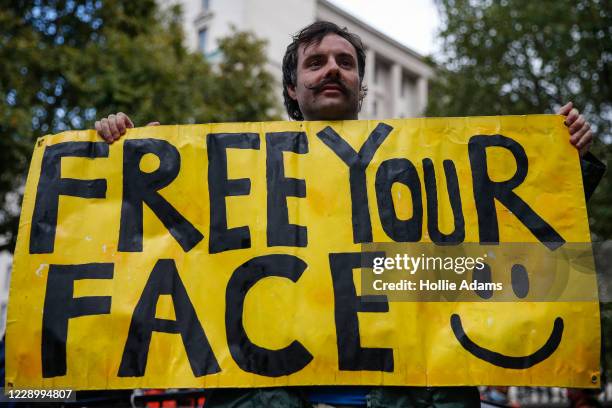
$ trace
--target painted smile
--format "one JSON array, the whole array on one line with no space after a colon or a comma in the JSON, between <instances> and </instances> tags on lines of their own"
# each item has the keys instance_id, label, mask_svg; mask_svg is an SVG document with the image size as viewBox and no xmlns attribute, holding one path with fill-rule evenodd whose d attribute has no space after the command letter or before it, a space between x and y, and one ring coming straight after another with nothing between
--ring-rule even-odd
<instances>
[{"instance_id":1,"label":"painted smile","mask_svg":"<svg viewBox=\"0 0 612 408\"><path fill-rule=\"evenodd\" d=\"M564 328L564 323L562 318L558 317L555 319L552 332L545 344L532 354L518 357L505 355L485 348L478 345L470 339L463 328L460 316L457 314L453 314L450 319L451 327L455 336L461 345L469 352L476 357L488 362L496 366L512 369L525 369L533 366L548 358L558 347L561 341Z\"/></svg>"}]
</instances>

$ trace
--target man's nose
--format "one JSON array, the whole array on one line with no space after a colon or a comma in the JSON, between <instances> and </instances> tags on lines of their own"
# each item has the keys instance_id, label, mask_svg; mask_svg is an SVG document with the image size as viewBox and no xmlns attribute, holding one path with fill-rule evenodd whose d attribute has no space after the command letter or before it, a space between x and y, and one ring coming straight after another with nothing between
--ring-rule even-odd
<instances>
[{"instance_id":1,"label":"man's nose","mask_svg":"<svg viewBox=\"0 0 612 408\"><path fill-rule=\"evenodd\" d=\"M330 58L327 65L327 70L325 74L326 77L339 77L340 69L338 65L334 59Z\"/></svg>"}]
</instances>

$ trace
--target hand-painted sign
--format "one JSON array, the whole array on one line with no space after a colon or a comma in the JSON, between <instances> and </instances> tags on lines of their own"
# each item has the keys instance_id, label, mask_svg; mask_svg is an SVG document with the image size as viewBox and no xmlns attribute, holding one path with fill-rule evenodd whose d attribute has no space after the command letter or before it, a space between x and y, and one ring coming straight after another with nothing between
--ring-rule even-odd
<instances>
[{"instance_id":1,"label":"hand-painted sign","mask_svg":"<svg viewBox=\"0 0 612 408\"><path fill-rule=\"evenodd\" d=\"M569 242L590 242L579 161L560 116L540 116L454 118L331 122L276 122L149 127L129 130L125 137L111 145L99 141L93 131L69 132L40 138L34 151L25 191L10 293L7 346L7 387L32 388L114 389L144 387L249 387L295 385L418 385L505 384L585 387L599 384L599 314L597 301L495 302L495 296L481 302L420 302L366 301L361 294L358 269L372 266L373 254L362 254L362 244L377 242L489 243L532 242L553 251ZM596 291L593 274L585 286ZM488 270L490 276L512 272Z\"/></svg>"}]
</instances>

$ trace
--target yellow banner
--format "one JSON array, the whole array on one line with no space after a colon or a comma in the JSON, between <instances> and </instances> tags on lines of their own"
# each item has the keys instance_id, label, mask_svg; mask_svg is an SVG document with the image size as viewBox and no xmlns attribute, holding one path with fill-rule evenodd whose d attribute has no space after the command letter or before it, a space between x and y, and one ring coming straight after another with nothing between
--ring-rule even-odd
<instances>
[{"instance_id":1,"label":"yellow banner","mask_svg":"<svg viewBox=\"0 0 612 408\"><path fill-rule=\"evenodd\" d=\"M91 131L67 132L38 139L26 184L12 277L8 315L6 387L13 388L56 388L93 389L203 387L257 387L295 385L524 385L590 387L599 385L600 326L596 299L529 301L528 286L513 287L517 301L497 301L494 293L467 285L482 298L477 301L398 301L361 298L361 268L371 268L372 256L362 254L363 244L397 242L472 243L533 243L554 252L565 243L590 242L579 160L561 116L519 116L328 122L282 122L165 126L130 129L125 137L108 146ZM527 265L501 271L490 266L488 275L535 279L540 272ZM590 293L596 293L595 275L590 274L579 283ZM465 272L466 282L475 282L476 269Z\"/></svg>"}]
</instances>

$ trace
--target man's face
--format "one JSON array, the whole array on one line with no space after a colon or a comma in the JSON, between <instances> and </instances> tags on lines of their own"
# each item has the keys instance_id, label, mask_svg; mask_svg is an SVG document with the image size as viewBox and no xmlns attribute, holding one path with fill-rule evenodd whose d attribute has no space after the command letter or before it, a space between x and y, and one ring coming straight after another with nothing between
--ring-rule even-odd
<instances>
[{"instance_id":1,"label":"man's face","mask_svg":"<svg viewBox=\"0 0 612 408\"><path fill-rule=\"evenodd\" d=\"M289 96L297 101L305 120L336 120L357 119L359 108L359 98L360 84L358 72L358 62L355 48L345 39L335 34L327 34L319 44L300 45L298 49L297 74L296 86L287 88Z\"/></svg>"}]
</instances>

